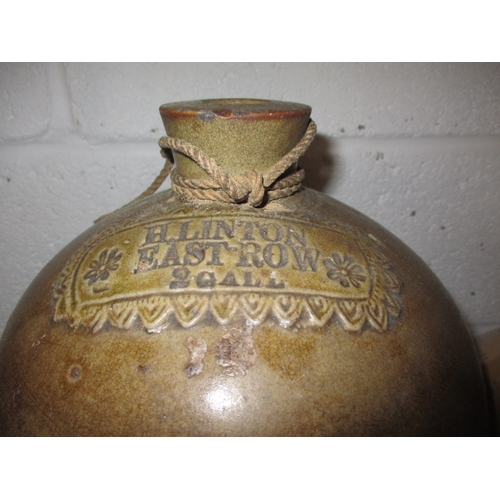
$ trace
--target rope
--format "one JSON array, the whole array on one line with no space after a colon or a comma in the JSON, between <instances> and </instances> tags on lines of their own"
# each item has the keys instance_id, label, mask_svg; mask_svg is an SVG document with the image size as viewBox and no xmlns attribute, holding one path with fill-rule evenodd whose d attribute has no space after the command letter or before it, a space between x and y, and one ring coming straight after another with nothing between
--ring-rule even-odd
<instances>
[{"instance_id":1,"label":"rope","mask_svg":"<svg viewBox=\"0 0 500 500\"><path fill-rule=\"evenodd\" d=\"M162 155L166 160L164 166L159 174L147 189L124 207L155 193L167 177L171 173L172 189L185 201L191 201L195 199L217 201L229 203L242 203L246 202L255 207L261 206L266 198L269 201L289 196L298 190L304 177L304 172L299 166L295 172L279 179L306 151L314 139L317 130L314 122L311 119L304 135L294 148L263 174L253 170L245 174L230 175L210 157L199 148L182 139L166 136L160 138L159 143ZM173 163L172 150L178 151L195 161L210 177L205 179L190 179L183 176L175 170L172 173ZM97 223L108 215L107 214L96 220Z\"/></svg>"}]
</instances>

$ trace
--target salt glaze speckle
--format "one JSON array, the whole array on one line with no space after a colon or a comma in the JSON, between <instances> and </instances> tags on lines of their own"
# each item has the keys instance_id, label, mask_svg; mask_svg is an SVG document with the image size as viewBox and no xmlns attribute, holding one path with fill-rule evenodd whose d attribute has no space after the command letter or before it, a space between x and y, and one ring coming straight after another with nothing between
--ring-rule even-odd
<instances>
[{"instance_id":1,"label":"salt glaze speckle","mask_svg":"<svg viewBox=\"0 0 500 500\"><path fill-rule=\"evenodd\" d=\"M275 200L267 194L274 186L260 186L262 203L255 207L243 199L229 203L205 199L203 191L195 200L170 190L137 201L109 215L72 242L46 266L26 292L10 319L0 344L0 432L5 436L291 436L484 435L489 432L484 384L474 345L451 299L429 268L393 235L354 210L315 191L298 186ZM302 104L240 99L214 100L167 104L159 109L169 136L182 139L204 151L231 176L247 176L256 182L299 142L310 125L310 108ZM174 151L177 175L194 185L210 177L191 157ZM299 168L294 162L278 182L296 179Z\"/></svg>"}]
</instances>

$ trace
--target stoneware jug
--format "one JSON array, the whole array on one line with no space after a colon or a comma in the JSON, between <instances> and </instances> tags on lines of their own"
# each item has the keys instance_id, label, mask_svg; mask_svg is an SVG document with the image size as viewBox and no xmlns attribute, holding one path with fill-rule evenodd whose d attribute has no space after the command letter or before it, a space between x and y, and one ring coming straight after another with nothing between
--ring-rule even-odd
<instances>
[{"instance_id":1,"label":"stoneware jug","mask_svg":"<svg viewBox=\"0 0 500 500\"><path fill-rule=\"evenodd\" d=\"M357 211L300 184L304 174L297 161L313 139L315 131L308 105L249 99L217 99L163 105L160 110L168 136L159 141L167 160L163 178L168 172L173 151L172 189L142 198L105 217L62 250L37 276L13 313L0 343L0 429L3 436L374 436L484 435L489 432L484 384L474 344L449 295L428 267L396 237Z\"/></svg>"}]
</instances>

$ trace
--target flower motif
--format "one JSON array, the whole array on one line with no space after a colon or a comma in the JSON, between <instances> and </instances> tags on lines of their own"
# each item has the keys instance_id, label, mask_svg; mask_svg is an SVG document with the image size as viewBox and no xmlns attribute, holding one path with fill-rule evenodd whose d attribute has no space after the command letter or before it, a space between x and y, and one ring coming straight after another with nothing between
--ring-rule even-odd
<instances>
[{"instance_id":1,"label":"flower motif","mask_svg":"<svg viewBox=\"0 0 500 500\"><path fill-rule=\"evenodd\" d=\"M343 257L340 253L332 253L331 257L325 258L323 262L328 269L327 275L330 280L338 280L342 286L346 288L352 286L359 288L362 282L366 281L366 277L362 273L363 269L360 265L356 264L352 257L347 255Z\"/></svg>"},{"instance_id":2,"label":"flower motif","mask_svg":"<svg viewBox=\"0 0 500 500\"><path fill-rule=\"evenodd\" d=\"M114 248L108 253L108 249L103 250L97 259L92 261L90 265L90 270L82 277L89 280L88 284L89 286L100 280L106 280L109 276L111 271L117 270L119 266L119 260L123 257L123 253L118 253L118 248Z\"/></svg>"}]
</instances>

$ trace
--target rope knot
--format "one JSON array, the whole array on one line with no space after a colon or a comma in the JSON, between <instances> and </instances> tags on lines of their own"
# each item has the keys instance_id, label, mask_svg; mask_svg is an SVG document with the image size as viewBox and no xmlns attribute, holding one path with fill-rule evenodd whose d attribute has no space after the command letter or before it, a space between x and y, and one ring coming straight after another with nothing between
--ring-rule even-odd
<instances>
[{"instance_id":1,"label":"rope knot","mask_svg":"<svg viewBox=\"0 0 500 500\"><path fill-rule=\"evenodd\" d=\"M248 174L244 175L239 174L231 176L227 176L221 183L222 188L234 202L239 203L246 202L255 207L261 205L264 199L266 192L263 176L258 172L252 169Z\"/></svg>"}]
</instances>

